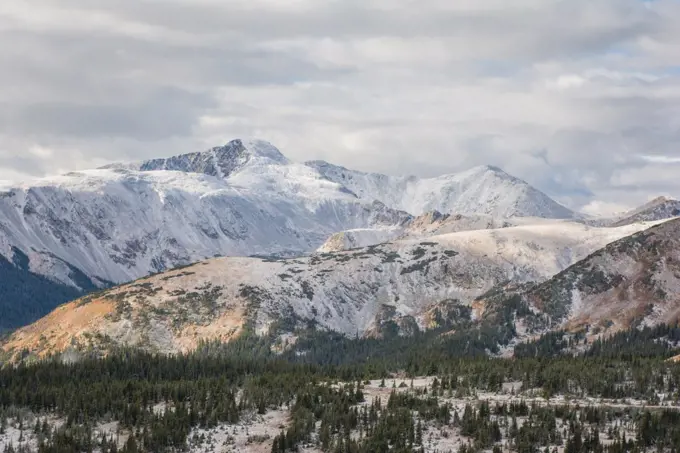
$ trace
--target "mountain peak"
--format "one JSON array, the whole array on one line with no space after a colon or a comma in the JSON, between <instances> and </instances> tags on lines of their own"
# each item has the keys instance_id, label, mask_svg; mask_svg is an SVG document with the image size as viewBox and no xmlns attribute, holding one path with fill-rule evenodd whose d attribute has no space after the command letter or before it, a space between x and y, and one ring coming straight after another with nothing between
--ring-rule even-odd
<instances>
[{"instance_id":1,"label":"mountain peak","mask_svg":"<svg viewBox=\"0 0 680 453\"><path fill-rule=\"evenodd\" d=\"M445 214L457 213L466 215L481 214L504 218L515 217L576 218L577 214L556 202L524 181L509 174L497 166L485 165L474 167L460 173L447 174L432 178L421 178L414 176L391 176L375 173L368 173L352 170L322 161L307 161L306 165L318 171L322 177L342 185L361 198L370 199L377 199L392 207L406 211L416 216L435 210Z\"/></svg>"},{"instance_id":2,"label":"mountain peak","mask_svg":"<svg viewBox=\"0 0 680 453\"><path fill-rule=\"evenodd\" d=\"M221 178L225 178L245 167L248 163L255 162L262 164L284 165L290 162L275 146L265 140L248 140L234 139L222 146L215 147L205 151L185 154L164 158L153 159L133 164L114 164L102 168L122 168L143 171L159 171L163 170L178 171L189 173L202 173Z\"/></svg>"},{"instance_id":3,"label":"mountain peak","mask_svg":"<svg viewBox=\"0 0 680 453\"><path fill-rule=\"evenodd\" d=\"M228 147L233 144L233 146L241 146L250 156L268 160L274 163L283 164L287 164L291 161L282 154L279 149L266 140L256 139L244 141L239 139L235 139L228 143L224 148Z\"/></svg>"},{"instance_id":4,"label":"mountain peak","mask_svg":"<svg viewBox=\"0 0 680 453\"><path fill-rule=\"evenodd\" d=\"M670 197L664 196L658 196L644 205L646 206L657 206L666 203L672 202L676 202L679 200Z\"/></svg>"},{"instance_id":5,"label":"mountain peak","mask_svg":"<svg viewBox=\"0 0 680 453\"><path fill-rule=\"evenodd\" d=\"M479 165L461 173L461 175L473 176L490 174L501 178L506 179L518 180L519 179L511 175L498 166L490 165Z\"/></svg>"},{"instance_id":6,"label":"mountain peak","mask_svg":"<svg viewBox=\"0 0 680 453\"><path fill-rule=\"evenodd\" d=\"M662 220L680 216L680 201L672 198L661 196L633 210L626 213L610 225L615 226L622 226L638 222Z\"/></svg>"},{"instance_id":7,"label":"mountain peak","mask_svg":"<svg viewBox=\"0 0 680 453\"><path fill-rule=\"evenodd\" d=\"M476 168L480 170L492 172L497 173L507 174L504 170L497 166L491 165L483 165L476 167Z\"/></svg>"}]
</instances>

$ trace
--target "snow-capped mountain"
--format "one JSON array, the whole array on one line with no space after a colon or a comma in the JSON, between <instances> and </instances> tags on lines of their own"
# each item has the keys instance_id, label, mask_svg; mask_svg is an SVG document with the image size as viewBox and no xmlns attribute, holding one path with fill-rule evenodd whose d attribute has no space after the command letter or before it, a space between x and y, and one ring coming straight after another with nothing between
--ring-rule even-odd
<instances>
[{"instance_id":1,"label":"snow-capped mountain","mask_svg":"<svg viewBox=\"0 0 680 453\"><path fill-rule=\"evenodd\" d=\"M124 169L140 171L158 171L163 170L205 174L223 179L228 177L249 165L256 167L261 167L271 165L287 165L292 164L278 149L267 142L260 140L245 142L241 140L234 140L221 147L216 147L204 152L197 152L166 158L159 158L135 163L113 164L101 168L108 169Z\"/></svg>"},{"instance_id":2,"label":"snow-capped mountain","mask_svg":"<svg viewBox=\"0 0 680 453\"><path fill-rule=\"evenodd\" d=\"M572 213L527 184L491 167L433 179L403 178L354 172L318 162L303 164L291 161L268 142L235 140L223 146L201 152L134 163L110 165L102 168L18 183L0 183L0 260L9 266L22 262L20 270L27 279L47 277L41 286L46 294L64 292L62 287L50 287L50 282L83 290L132 280L145 275L219 255L241 256L256 255L300 255L313 251L335 232L356 229L398 230L413 220L404 207L417 213L436 207L446 213L454 211L510 216L572 217ZM0 281L0 308L9 304L22 306L33 303L22 290L10 291Z\"/></svg>"},{"instance_id":3,"label":"snow-capped mountain","mask_svg":"<svg viewBox=\"0 0 680 453\"><path fill-rule=\"evenodd\" d=\"M12 261L16 249L28 256L32 272L78 287L71 275L74 268L85 274L97 285L108 281L117 283L217 255L300 254L313 250L336 232L355 228L398 227L411 220L409 214L399 210L406 207L416 213L436 204L444 213L454 210L501 215L569 216L573 214L526 184L496 169L479 170L428 180L420 180L350 172L340 177L330 165L292 163L268 142L235 140L226 145L203 152L130 164L118 165L0 187L0 254ZM359 175L369 184L359 185Z\"/></svg>"},{"instance_id":4,"label":"snow-capped mountain","mask_svg":"<svg viewBox=\"0 0 680 453\"><path fill-rule=\"evenodd\" d=\"M21 270L27 277L46 276L50 281L82 289L124 282L180 265L185 265L218 255L298 255L315 249L331 234L344 229L399 225L411 218L410 214L392 209L377 201L359 199L342 186L324 179L310 167L288 161L275 147L263 141L243 142L238 139L221 148L173 158L72 173L15 184L0 183L0 253L3 263L22 263ZM35 304L26 291L10 291L17 283L16 279L0 279L0 307L10 304L25 307ZM44 290L47 298L54 288ZM0 320L0 328L10 327Z\"/></svg>"},{"instance_id":5,"label":"snow-capped mountain","mask_svg":"<svg viewBox=\"0 0 680 453\"><path fill-rule=\"evenodd\" d=\"M12 246L28 254L32 270L74 285L60 261L64 261L96 279L121 282L179 265L218 255L283 254L299 254L313 249L331 234L347 226L355 227L399 225L411 217L406 213L394 210L378 202L357 199L341 186L323 179L305 165L291 163L275 148L267 143L233 141L224 147L172 158L73 173L0 188L0 253L12 257Z\"/></svg>"},{"instance_id":6,"label":"snow-capped mountain","mask_svg":"<svg viewBox=\"0 0 680 453\"><path fill-rule=\"evenodd\" d=\"M556 202L543 193L521 180L506 173L497 167L489 166L476 167L465 172L432 178L418 178L413 176L399 177L373 173L367 173L351 170L322 161L311 161L306 164L317 170L324 178L342 185L361 198L379 200L389 206L417 215L432 211L469 215L487 215L498 218L521 217L535 217L569 219L580 218L581 216Z\"/></svg>"},{"instance_id":7,"label":"snow-capped mountain","mask_svg":"<svg viewBox=\"0 0 680 453\"><path fill-rule=\"evenodd\" d=\"M612 226L621 226L637 222L646 221L652 221L670 218L680 216L680 200L677 200L665 197L659 197L633 210L622 215L611 223Z\"/></svg>"},{"instance_id":8,"label":"snow-capped mountain","mask_svg":"<svg viewBox=\"0 0 680 453\"><path fill-rule=\"evenodd\" d=\"M290 259L219 258L160 274L67 304L33 325L17 331L3 347L8 354L27 348L40 354L60 351L72 344L103 349L116 345L128 344L165 352L191 350L201 340L230 338L240 332L248 322L264 333L272 322L283 318L289 323L314 321L319 326L350 335L367 335L376 330L380 320L390 319L424 327L427 308L446 300L468 305L478 296L504 281L524 282L544 280L612 241L650 226L639 224L618 228L594 228L578 223L557 223L460 232L434 236L426 240L410 239L337 253L326 253Z\"/></svg>"}]
</instances>

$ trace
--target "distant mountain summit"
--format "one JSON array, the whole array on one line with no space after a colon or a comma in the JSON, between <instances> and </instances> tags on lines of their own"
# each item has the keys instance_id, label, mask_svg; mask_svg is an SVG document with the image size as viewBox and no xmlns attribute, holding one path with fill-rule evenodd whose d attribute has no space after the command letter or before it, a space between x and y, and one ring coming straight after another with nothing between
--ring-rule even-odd
<instances>
[{"instance_id":1,"label":"distant mountain summit","mask_svg":"<svg viewBox=\"0 0 680 453\"><path fill-rule=\"evenodd\" d=\"M305 164L315 169L327 180L341 184L361 198L376 199L394 208L406 211L414 215L420 215L430 211L468 215L488 215L499 218L520 217L536 217L566 219L581 217L522 180L513 176L494 166L479 166L461 173L445 175L433 178L420 178L413 176L393 176L355 171L323 161L310 161Z\"/></svg>"},{"instance_id":2,"label":"distant mountain summit","mask_svg":"<svg viewBox=\"0 0 680 453\"><path fill-rule=\"evenodd\" d=\"M614 226L620 226L643 221L651 221L680 216L680 200L664 197L657 197L651 201L635 209L624 214L611 225Z\"/></svg>"},{"instance_id":3,"label":"distant mountain summit","mask_svg":"<svg viewBox=\"0 0 680 453\"><path fill-rule=\"evenodd\" d=\"M102 168L121 168L140 171L178 171L190 173L199 173L221 178L226 178L245 167L250 162L259 161L260 164L283 165L291 163L278 149L268 142L261 140L245 141L238 139L231 141L223 146L215 147L207 151L191 153L165 158L161 158L143 161L138 163L124 164L113 164Z\"/></svg>"},{"instance_id":4,"label":"distant mountain summit","mask_svg":"<svg viewBox=\"0 0 680 453\"><path fill-rule=\"evenodd\" d=\"M270 143L262 140L245 141L238 139L221 146L205 151L129 164L113 164L102 168L136 171L175 171L204 174L226 180L244 171L271 180L272 172L278 177L284 176L290 184L300 186L295 177L309 178L337 183L343 192L369 202L378 201L393 209L404 211L417 216L434 210L447 214L486 215L498 218L521 217L535 217L565 219L580 219L580 215L561 205L534 187L494 166L479 166L463 172L431 178L421 178L414 176L395 176L357 171L319 160L305 162L304 165L312 171L307 174L292 174L284 168L301 165L292 162Z\"/></svg>"}]
</instances>

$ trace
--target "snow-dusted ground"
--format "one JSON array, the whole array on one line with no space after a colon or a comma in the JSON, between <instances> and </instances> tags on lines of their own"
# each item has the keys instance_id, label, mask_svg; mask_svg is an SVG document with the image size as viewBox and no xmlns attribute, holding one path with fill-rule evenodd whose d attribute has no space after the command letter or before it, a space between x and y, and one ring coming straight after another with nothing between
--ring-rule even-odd
<instances>
[{"instance_id":1,"label":"snow-dusted ground","mask_svg":"<svg viewBox=\"0 0 680 453\"><path fill-rule=\"evenodd\" d=\"M524 402L528 404L559 406L568 404L586 406L601 406L625 408L629 407L638 408L664 408L680 410L680 402L660 394L661 402L657 405L650 405L646 401L629 398L621 400L587 397L583 398L560 395L554 395L547 399L543 396L543 392L539 389L522 389L522 382L509 382L504 384L501 392L473 391L473 394L462 397L450 396L438 397L441 403L451 403L453 408L459 411L464 409L465 405L477 402L486 401L490 403L517 403ZM415 379L405 378L385 379L385 387L380 387L382 380L372 380L364 384L363 392L366 402L369 406L376 397L381 398L382 403L386 404L390 394L394 391L403 392L414 390L431 389L435 377L420 377Z\"/></svg>"},{"instance_id":2,"label":"snow-dusted ground","mask_svg":"<svg viewBox=\"0 0 680 453\"><path fill-rule=\"evenodd\" d=\"M29 449L29 451L38 451L39 436L34 429L36 422L41 423L46 422L51 429L59 429L64 425L65 421L64 419L50 415L43 415L35 414L27 410L18 410L20 416L9 417L7 426L4 434L0 434L0 452L4 452L7 447L12 446L16 450L22 447ZM93 435L95 439L100 439L104 434L110 439L116 439L119 447L122 447L128 439L129 433L119 428L119 423L116 421L98 423L93 430Z\"/></svg>"},{"instance_id":3,"label":"snow-dusted ground","mask_svg":"<svg viewBox=\"0 0 680 453\"><path fill-rule=\"evenodd\" d=\"M283 409L272 410L263 415L253 414L244 414L240 423L232 425L223 424L211 429L193 429L189 435L189 451L193 453L270 453L274 438L284 429L288 426L289 412Z\"/></svg>"},{"instance_id":4,"label":"snow-dusted ground","mask_svg":"<svg viewBox=\"0 0 680 453\"><path fill-rule=\"evenodd\" d=\"M38 440L33 430L36 420L34 415L27 411L22 411L21 417L10 417L4 434L0 434L0 451L4 452L7 447L11 446L17 448L22 446L33 450L37 450ZM49 420L48 423L55 425L62 422L55 420Z\"/></svg>"},{"instance_id":5,"label":"snow-dusted ground","mask_svg":"<svg viewBox=\"0 0 680 453\"><path fill-rule=\"evenodd\" d=\"M290 425L290 414L288 408L282 407L277 409L271 409L263 415L252 412L242 414L241 421L235 424L221 424L211 429L193 428L187 440L190 453L270 453L274 437ZM449 404L461 417L467 403L473 406L482 401L486 401L492 406L496 403L524 402L528 405L555 406L568 405L585 407L589 406L598 407L671 409L680 411L680 402L667 399L661 394L662 404L654 406L647 405L645 401L630 399L618 401L596 398L576 398L557 395L547 399L540 396L540 389L523 389L521 382L506 382L499 393L486 392L473 390L465 396L438 396L440 404ZM382 388L382 380L374 380L363 383L365 402L359 406L369 406L378 397L385 406L392 392L419 392L432 389L435 377L401 378L386 378ZM17 418L10 418L5 434L0 435L0 451L10 444L14 446L25 445L33 449L37 447L37 436L32 432L36 420L46 420L52 428L62 427L63 420L52 416L42 417L26 411L20 411L24 429L20 430ZM455 452L463 445L468 443L469 439L463 437L456 426L425 423L423 427L423 447L427 453ZM105 433L118 439L118 444L122 446L127 439L127 433L119 430L116 421L98 424L94 432L98 437ZM319 448L311 444L302 446L299 451L303 453L322 453ZM635 436L634 424L624 421L623 426L629 439ZM611 442L604 429L600 433L603 444ZM516 417L519 428L526 421L526 417ZM565 425L558 419L558 431L564 431ZM558 446L558 452L563 452L563 446ZM335 388L345 383L334 383ZM622 420L614 420L613 423L620 424ZM505 429L501 426L501 431L505 437ZM164 408L159 404L159 411ZM504 436L503 443L508 443Z\"/></svg>"},{"instance_id":6,"label":"snow-dusted ground","mask_svg":"<svg viewBox=\"0 0 680 453\"><path fill-rule=\"evenodd\" d=\"M540 396L542 392L538 389L522 390L522 382L508 382L503 384L502 390L497 393L478 391L473 390L473 394L465 397L447 396L438 397L440 404L450 403L452 410L462 416L465 407L468 403L474 407L481 401L486 401L492 406L496 403L518 403L523 402L528 405L549 406L561 406L566 405L588 407L636 408L680 410L680 401L664 399L665 395L659 395L663 402L658 405L650 405L645 401L632 399L618 400L611 400L599 398L575 398L556 395L548 399ZM385 380L385 387L381 387L382 380L373 380L364 384L363 392L366 402L362 405L370 405L377 397L385 406L392 391L401 392L419 391L432 388L434 377L403 379L398 378ZM425 451L429 453L457 452L460 446L470 443L470 439L461 436L459 430L451 425L438 426L431 423L425 425L423 437ZM635 438L634 426L630 424L625 429L627 438ZM600 432L600 440L606 444L614 441L607 436L606 430ZM557 419L557 426L559 431L563 431L566 427L561 419ZM516 417L519 428L526 421L527 417ZM507 440L504 429L502 428L503 439L502 444L507 446ZM564 445L556 446L559 453L564 452ZM615 420L607 426L612 426L621 420Z\"/></svg>"}]
</instances>

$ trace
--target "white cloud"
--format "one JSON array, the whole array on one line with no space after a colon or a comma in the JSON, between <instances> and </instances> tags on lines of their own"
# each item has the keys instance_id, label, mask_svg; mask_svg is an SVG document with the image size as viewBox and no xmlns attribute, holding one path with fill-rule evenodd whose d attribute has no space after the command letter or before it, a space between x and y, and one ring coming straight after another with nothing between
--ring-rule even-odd
<instances>
[{"instance_id":1,"label":"white cloud","mask_svg":"<svg viewBox=\"0 0 680 453\"><path fill-rule=\"evenodd\" d=\"M593 216L606 218L624 214L634 208L635 206L616 203L610 203L594 200L581 208L581 211L586 214Z\"/></svg>"},{"instance_id":2,"label":"white cloud","mask_svg":"<svg viewBox=\"0 0 680 453\"><path fill-rule=\"evenodd\" d=\"M577 88L583 86L587 81L587 79L581 76L574 74L560 75L555 81L548 84L549 87L554 87L558 89L564 89Z\"/></svg>"},{"instance_id":3,"label":"white cloud","mask_svg":"<svg viewBox=\"0 0 680 453\"><path fill-rule=\"evenodd\" d=\"M647 162L653 163L664 164L680 164L680 156L675 156L653 155L642 155L641 158Z\"/></svg>"}]
</instances>

